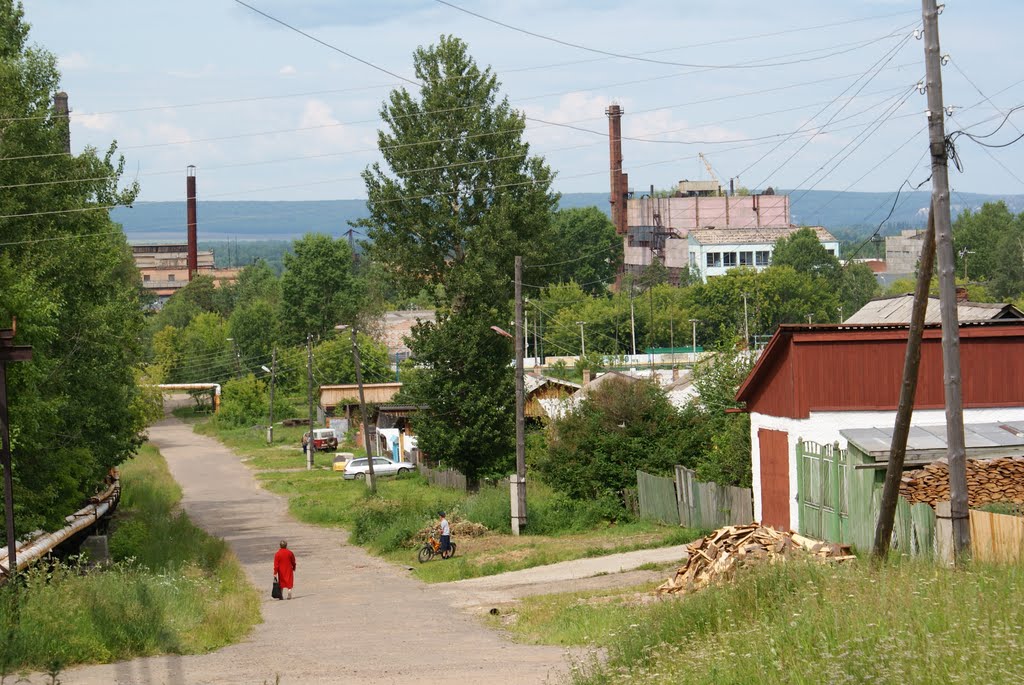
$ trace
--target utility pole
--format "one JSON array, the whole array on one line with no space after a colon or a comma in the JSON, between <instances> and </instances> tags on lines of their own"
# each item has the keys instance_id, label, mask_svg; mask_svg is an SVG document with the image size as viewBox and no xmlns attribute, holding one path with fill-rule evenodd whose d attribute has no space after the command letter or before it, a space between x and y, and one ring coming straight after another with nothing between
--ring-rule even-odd
<instances>
[{"instance_id":1,"label":"utility pole","mask_svg":"<svg viewBox=\"0 0 1024 685\"><path fill-rule=\"evenodd\" d=\"M673 315L670 309L670 346L672 350L672 359L674 364L675 359L674 336L674 319Z\"/></svg>"},{"instance_id":2,"label":"utility pole","mask_svg":"<svg viewBox=\"0 0 1024 685\"><path fill-rule=\"evenodd\" d=\"M872 552L873 556L880 559L885 558L889 551L908 437L916 393L921 352L921 345L935 255L935 234L934 211L929 216L920 256L918 276L909 330L901 389L881 500L879 516L876 526Z\"/></svg>"},{"instance_id":3,"label":"utility pole","mask_svg":"<svg viewBox=\"0 0 1024 685\"><path fill-rule=\"evenodd\" d=\"M585 356L586 352L585 351L584 326L586 322L582 320L578 320L576 323L580 328L581 352L581 358Z\"/></svg>"},{"instance_id":4,"label":"utility pole","mask_svg":"<svg viewBox=\"0 0 1024 685\"><path fill-rule=\"evenodd\" d=\"M309 429L307 447L307 470L312 470L314 461L314 415L313 392L312 388L313 384L312 359L312 335L307 333L307 378L308 416L308 427Z\"/></svg>"},{"instance_id":5,"label":"utility pole","mask_svg":"<svg viewBox=\"0 0 1024 685\"><path fill-rule=\"evenodd\" d=\"M693 355L694 363L696 362L697 349L696 348L696 326L699 320L692 318L688 320L692 323L692 346L691 350Z\"/></svg>"},{"instance_id":6,"label":"utility pole","mask_svg":"<svg viewBox=\"0 0 1024 685\"><path fill-rule=\"evenodd\" d=\"M516 473L515 478L510 480L513 491L511 521L513 534L519 536L526 525L527 518L526 505L525 423L524 414L525 406L523 342L524 344L523 316L522 277L523 260L521 256L515 256L514 268L515 322L515 433Z\"/></svg>"},{"instance_id":7,"label":"utility pole","mask_svg":"<svg viewBox=\"0 0 1024 685\"><path fill-rule=\"evenodd\" d=\"M14 516L12 458L10 438L6 384L6 366L8 362L27 361L32 359L32 346L15 346L12 341L16 330L16 321L12 321L12 327L8 329L0 329L0 442L0 459L2 463L4 478L4 496L5 528L8 551L7 576L11 577L17 573L17 551Z\"/></svg>"},{"instance_id":8,"label":"utility pole","mask_svg":"<svg viewBox=\"0 0 1024 685\"><path fill-rule=\"evenodd\" d=\"M274 421L273 417L274 407L274 400L276 373L276 344L272 351L271 377L270 392L269 423L267 433L267 439L268 445L273 443L273 429Z\"/></svg>"},{"instance_id":9,"label":"utility pole","mask_svg":"<svg viewBox=\"0 0 1024 685\"><path fill-rule=\"evenodd\" d=\"M232 343L234 353L236 370L236 378L241 378L242 374L240 355L238 345L234 337L226 339Z\"/></svg>"},{"instance_id":10,"label":"utility pole","mask_svg":"<svg viewBox=\"0 0 1024 685\"><path fill-rule=\"evenodd\" d=\"M942 89L940 48L938 28L938 10L936 0L922 0L929 136L932 176L932 207L936 237L936 250L939 272L947 447L954 559L959 566L970 554L971 538L969 524L968 493L961 387L960 350L955 279L955 260L952 241L948 176L948 161L944 128L944 109Z\"/></svg>"},{"instance_id":11,"label":"utility pole","mask_svg":"<svg viewBox=\"0 0 1024 685\"><path fill-rule=\"evenodd\" d=\"M539 351L538 340L538 319L540 315L538 307L538 311L536 314L533 325L533 338L535 361L535 368L539 369L542 363L542 359Z\"/></svg>"},{"instance_id":12,"label":"utility pole","mask_svg":"<svg viewBox=\"0 0 1024 685\"><path fill-rule=\"evenodd\" d=\"M374 452L368 429L369 425L367 416L361 372L361 362L357 339L357 329L354 322L350 328L353 359L360 405L360 413L363 429L364 441L367 457L369 487L370 493L376 493L376 485L373 461L374 457Z\"/></svg>"},{"instance_id":13,"label":"utility pole","mask_svg":"<svg viewBox=\"0 0 1024 685\"><path fill-rule=\"evenodd\" d=\"M632 355L636 356L636 339L635 324L634 297L633 280L631 277L630 282L630 317L631 331L632 351Z\"/></svg>"}]
</instances>

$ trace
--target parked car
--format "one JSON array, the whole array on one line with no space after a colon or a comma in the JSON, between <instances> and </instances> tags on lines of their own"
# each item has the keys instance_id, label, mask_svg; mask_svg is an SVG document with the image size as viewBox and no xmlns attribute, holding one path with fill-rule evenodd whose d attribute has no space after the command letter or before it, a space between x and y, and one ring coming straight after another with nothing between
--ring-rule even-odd
<instances>
[{"instance_id":1,"label":"parked car","mask_svg":"<svg viewBox=\"0 0 1024 685\"><path fill-rule=\"evenodd\" d=\"M414 470L414 465L404 461L396 462L383 457L374 457L373 466L375 476L399 475ZM364 479L369 470L368 458L351 459L347 464L342 478L349 480L358 478Z\"/></svg>"},{"instance_id":2,"label":"parked car","mask_svg":"<svg viewBox=\"0 0 1024 685\"><path fill-rule=\"evenodd\" d=\"M313 429L313 440L314 450L319 451L336 450L338 445L338 440L334 429L328 428ZM302 436L301 445L305 450L309 440L309 431Z\"/></svg>"}]
</instances>

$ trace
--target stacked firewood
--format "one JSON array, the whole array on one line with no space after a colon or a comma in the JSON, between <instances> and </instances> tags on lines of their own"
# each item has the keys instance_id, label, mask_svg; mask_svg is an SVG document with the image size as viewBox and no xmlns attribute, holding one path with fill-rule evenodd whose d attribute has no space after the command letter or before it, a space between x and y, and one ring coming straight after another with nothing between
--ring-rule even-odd
<instances>
[{"instance_id":1,"label":"stacked firewood","mask_svg":"<svg viewBox=\"0 0 1024 685\"><path fill-rule=\"evenodd\" d=\"M969 507L976 507L995 502L1024 503L1024 459L1007 457L987 460L966 460ZM901 480L900 494L912 504L923 502L933 506L937 502L950 500L948 465L945 461L937 461L922 468L906 473Z\"/></svg>"},{"instance_id":2,"label":"stacked firewood","mask_svg":"<svg viewBox=\"0 0 1024 685\"><path fill-rule=\"evenodd\" d=\"M779 563L793 557L816 559L823 561L842 561L855 558L850 552L850 546L813 540L791 532L783 532L754 523L746 525L726 527L688 545L688 557L686 563L677 570L674 576L656 589L659 594L691 593L711 584L731 580L737 568L757 563Z\"/></svg>"}]
</instances>

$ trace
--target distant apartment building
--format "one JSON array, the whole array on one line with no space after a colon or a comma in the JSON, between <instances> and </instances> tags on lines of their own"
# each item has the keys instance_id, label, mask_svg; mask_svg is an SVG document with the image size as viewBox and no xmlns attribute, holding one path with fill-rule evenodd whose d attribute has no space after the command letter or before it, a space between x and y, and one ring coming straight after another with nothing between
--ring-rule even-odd
<instances>
[{"instance_id":1,"label":"distant apartment building","mask_svg":"<svg viewBox=\"0 0 1024 685\"><path fill-rule=\"evenodd\" d=\"M689 231L689 260L694 270L698 272L702 281L706 282L708 278L723 275L731 268L746 267L762 270L771 265L775 242L805 227L789 226L745 229L735 228L726 229L710 228ZM806 227L812 229L817 235L819 241L833 257L839 255L839 241L822 227Z\"/></svg>"}]
</instances>

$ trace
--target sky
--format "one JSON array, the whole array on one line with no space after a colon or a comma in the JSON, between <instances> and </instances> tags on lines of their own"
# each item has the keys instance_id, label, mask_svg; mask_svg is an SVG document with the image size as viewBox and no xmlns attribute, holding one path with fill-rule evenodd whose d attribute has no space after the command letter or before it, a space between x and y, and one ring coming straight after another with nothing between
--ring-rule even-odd
<instances>
[{"instance_id":1,"label":"sky","mask_svg":"<svg viewBox=\"0 0 1024 685\"><path fill-rule=\"evenodd\" d=\"M736 178L741 186L894 192L906 179L916 185L927 178L926 98L914 86L924 78L923 43L912 35L921 22L919 0L810 0L703 2L676 0L516 0L452 0L458 7L555 40L547 40L492 23L434 0L247 0L251 5L384 70L412 78L412 51L450 33L464 39L477 63L493 67L511 104L528 115L526 139L557 173L555 189L564 193L608 191L607 105L623 106L624 167L635 190L672 188L680 179L709 179L701 152L720 181ZM317 200L365 198L360 172L379 158L375 148L380 106L392 88L412 86L275 23L232 0L156 2L132 0L26 0L31 40L57 55L72 109L72 146L105 148L115 139L126 159L126 176L141 182L140 201L183 200L185 167L196 165L200 198L208 200ZM944 101L954 109L946 131L965 128L982 135L995 129L1012 107L1024 103L1024 80L1017 47L1024 3L1012 0L952 0L940 18L941 50L951 58L943 70ZM1024 142L1001 149L983 149L963 136L957 145L964 171L950 170L953 190L1005 194L1024 194ZM1024 132L1024 112L1018 112L988 141L1007 142ZM617 53L608 57L583 48Z\"/></svg>"}]
</instances>

